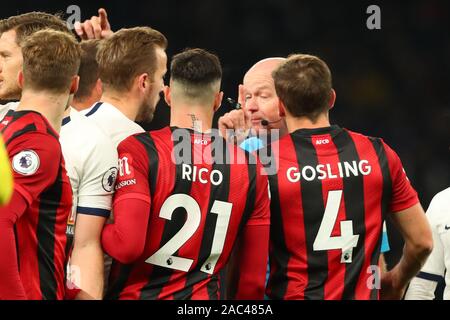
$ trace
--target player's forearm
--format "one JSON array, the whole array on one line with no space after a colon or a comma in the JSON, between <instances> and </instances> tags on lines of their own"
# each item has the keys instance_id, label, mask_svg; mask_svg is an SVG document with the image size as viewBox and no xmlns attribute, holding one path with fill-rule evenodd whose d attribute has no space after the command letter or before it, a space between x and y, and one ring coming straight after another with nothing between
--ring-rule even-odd
<instances>
[{"instance_id":1,"label":"player's forearm","mask_svg":"<svg viewBox=\"0 0 450 320\"><path fill-rule=\"evenodd\" d=\"M394 281L395 285L399 287L403 287L407 285L411 280L415 276L416 276L423 266L431 252L432 246L425 243L421 244L411 244L407 242L405 245L402 256L399 263L391 271L394 277Z\"/></svg>"},{"instance_id":2,"label":"player's forearm","mask_svg":"<svg viewBox=\"0 0 450 320\"><path fill-rule=\"evenodd\" d=\"M91 243L80 246L75 245L71 257L71 280L80 288L95 299L102 299L104 283L104 266L103 251L99 242L95 243Z\"/></svg>"},{"instance_id":3,"label":"player's forearm","mask_svg":"<svg viewBox=\"0 0 450 320\"><path fill-rule=\"evenodd\" d=\"M102 245L105 252L115 259L124 264L129 264L138 258L142 253L144 249L149 216L150 203L137 199L128 199L125 201L120 201L114 204L114 223L106 225L102 233Z\"/></svg>"}]
</instances>

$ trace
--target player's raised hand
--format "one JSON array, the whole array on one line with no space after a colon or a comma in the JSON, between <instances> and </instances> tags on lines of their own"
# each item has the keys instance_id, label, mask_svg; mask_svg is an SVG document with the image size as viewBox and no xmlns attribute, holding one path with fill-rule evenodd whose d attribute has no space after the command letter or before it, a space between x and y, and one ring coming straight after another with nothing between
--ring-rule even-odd
<instances>
[{"instance_id":1,"label":"player's raised hand","mask_svg":"<svg viewBox=\"0 0 450 320\"><path fill-rule=\"evenodd\" d=\"M106 10L103 8L98 9L98 16L92 16L91 19L85 20L83 23L77 22L73 25L77 34L82 40L95 39L101 39L110 37L113 33L108 19Z\"/></svg>"},{"instance_id":2,"label":"player's raised hand","mask_svg":"<svg viewBox=\"0 0 450 320\"><path fill-rule=\"evenodd\" d=\"M245 139L248 135L251 125L250 115L245 107L245 94L243 85L239 85L239 92L237 108L225 114L219 118L218 125L221 135L228 140L233 139L237 143Z\"/></svg>"}]
</instances>

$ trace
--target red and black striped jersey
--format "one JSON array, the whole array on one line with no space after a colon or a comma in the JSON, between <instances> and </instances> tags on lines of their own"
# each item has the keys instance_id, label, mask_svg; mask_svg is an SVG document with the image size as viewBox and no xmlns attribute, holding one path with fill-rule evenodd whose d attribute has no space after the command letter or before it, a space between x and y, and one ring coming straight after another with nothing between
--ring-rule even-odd
<instances>
[{"instance_id":1,"label":"red and black striped jersey","mask_svg":"<svg viewBox=\"0 0 450 320\"><path fill-rule=\"evenodd\" d=\"M273 299L378 299L377 285L373 283L374 268L378 267L383 222L386 214L407 209L419 202L417 195L407 178L398 155L379 138L368 137L333 125L327 128L309 129L300 129L272 144L272 158L277 164L277 174L269 177L271 196L271 229L270 260L271 270L266 294Z\"/></svg>"},{"instance_id":2,"label":"red and black striped jersey","mask_svg":"<svg viewBox=\"0 0 450 320\"><path fill-rule=\"evenodd\" d=\"M246 266L251 273L259 271L260 298L263 297L269 238L270 210L267 179L260 164L256 162L249 163L253 156L220 138L188 130L167 127L161 130L135 135L124 140L119 146L119 173L114 200L114 207L124 199L138 199L150 202L148 221L142 221L146 230L145 243L137 258L128 263L113 262L107 299L219 299L219 273L228 261L237 239L248 226L263 226L268 231L262 238L246 239L251 243L252 253L262 249L262 254ZM106 240L107 225L103 233L102 242L108 254L117 259L117 254L111 251L120 250L119 245L113 238ZM114 211L115 224L128 222L122 216L128 213ZM119 238L125 239L128 235L122 233ZM239 279L244 283L249 279ZM237 158L230 160L229 156Z\"/></svg>"},{"instance_id":3,"label":"red and black striped jersey","mask_svg":"<svg viewBox=\"0 0 450 320\"><path fill-rule=\"evenodd\" d=\"M47 299L63 299L65 292L65 265L66 225L72 204L72 193L70 183L65 170L63 157L58 139L58 135L42 115L33 111L9 111L0 124L0 129L3 135L14 173L14 188L27 203L26 209L15 222L15 236L20 278L27 297L34 300ZM14 208L14 202L9 205Z\"/></svg>"}]
</instances>

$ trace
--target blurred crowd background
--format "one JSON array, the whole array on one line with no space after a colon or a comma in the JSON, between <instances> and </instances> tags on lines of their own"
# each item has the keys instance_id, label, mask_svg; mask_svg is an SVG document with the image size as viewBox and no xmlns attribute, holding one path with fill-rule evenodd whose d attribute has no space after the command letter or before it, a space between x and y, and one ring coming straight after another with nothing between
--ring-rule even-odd
<instances>
[{"instance_id":1,"label":"blurred crowd background","mask_svg":"<svg viewBox=\"0 0 450 320\"><path fill-rule=\"evenodd\" d=\"M433 0L425 1L361 1L239 0L193 0L177 1L173 0L81 1L22 0L14 2L1 2L0 18L30 11L41 11L66 13L67 7L74 4L80 7L82 21L97 14L97 8L105 7L113 30L140 25L148 25L164 33L169 41L168 53L169 57L187 47L203 47L220 55L224 71L222 87L226 97L237 98L237 88L247 69L260 59L273 56L286 56L291 53L310 53L322 57L330 66L337 95L337 102L331 114L331 121L349 129L369 135L380 136L397 151L425 209L434 194L450 185L450 2ZM168 124L169 110L162 100L158 106L153 123L143 125L148 129L160 128ZM371 3L381 7L381 30L369 30L366 25L369 15L366 10ZM392 250L387 256L388 267L396 262L402 247L399 237L388 224ZM229 106L224 103L216 118L228 110Z\"/></svg>"}]
</instances>

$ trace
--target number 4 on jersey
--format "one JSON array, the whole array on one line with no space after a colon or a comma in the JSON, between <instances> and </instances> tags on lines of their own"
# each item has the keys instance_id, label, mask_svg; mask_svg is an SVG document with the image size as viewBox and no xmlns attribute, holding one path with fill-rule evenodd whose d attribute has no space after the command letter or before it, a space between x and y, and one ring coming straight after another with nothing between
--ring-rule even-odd
<instances>
[{"instance_id":1,"label":"number 4 on jersey","mask_svg":"<svg viewBox=\"0 0 450 320\"><path fill-rule=\"evenodd\" d=\"M342 190L329 191L328 195L327 202L323 218L317 235L313 245L314 252L315 251L342 249L341 259L341 263L351 263L352 261L353 248L357 246L359 235L353 235L353 222L350 220L341 221L340 223L341 235L332 237L332 232L336 222L342 197Z\"/></svg>"}]
</instances>

